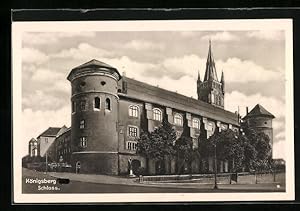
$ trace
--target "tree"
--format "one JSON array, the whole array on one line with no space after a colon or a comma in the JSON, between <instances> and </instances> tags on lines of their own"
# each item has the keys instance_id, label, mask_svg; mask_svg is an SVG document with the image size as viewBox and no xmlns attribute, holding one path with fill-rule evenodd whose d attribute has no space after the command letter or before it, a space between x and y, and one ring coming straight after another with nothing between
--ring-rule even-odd
<instances>
[{"instance_id":1,"label":"tree","mask_svg":"<svg viewBox=\"0 0 300 211\"><path fill-rule=\"evenodd\" d=\"M271 151L270 138L266 134L255 129L251 128L246 125L242 124L241 127L243 130L245 135L244 136L247 141L248 142L242 142L247 145L243 147L250 151L245 155L246 158L244 162L246 166L246 167L250 167L246 170L255 170L257 171L270 170L272 165L271 160Z\"/></svg>"},{"instance_id":2,"label":"tree","mask_svg":"<svg viewBox=\"0 0 300 211\"><path fill-rule=\"evenodd\" d=\"M191 172L191 163L197 152L197 151L193 149L193 143L191 138L184 135L183 135L178 139L176 140L175 147L176 152L177 156L177 174L180 174L185 163L187 163L189 172Z\"/></svg>"},{"instance_id":3,"label":"tree","mask_svg":"<svg viewBox=\"0 0 300 211\"><path fill-rule=\"evenodd\" d=\"M174 144L176 140L176 133L172 126L167 120L168 119L164 118L162 124L156 129L154 131L150 133L146 132L141 132L140 138L137 139L137 153L145 156L147 160L151 159L155 161L163 162L166 156L171 156L175 154L175 151Z\"/></svg>"}]
</instances>

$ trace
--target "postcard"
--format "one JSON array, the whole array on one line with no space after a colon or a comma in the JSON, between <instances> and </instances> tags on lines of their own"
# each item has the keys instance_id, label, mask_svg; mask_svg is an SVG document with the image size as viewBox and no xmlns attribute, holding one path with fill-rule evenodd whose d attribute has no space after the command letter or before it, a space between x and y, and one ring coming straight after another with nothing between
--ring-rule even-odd
<instances>
[{"instance_id":1,"label":"postcard","mask_svg":"<svg viewBox=\"0 0 300 211\"><path fill-rule=\"evenodd\" d=\"M139 202L199 202L222 201L278 201L295 200L294 174L293 71L293 23L291 19L246 19L218 20L61 21L12 22L13 134L13 203L64 203Z\"/></svg>"}]
</instances>

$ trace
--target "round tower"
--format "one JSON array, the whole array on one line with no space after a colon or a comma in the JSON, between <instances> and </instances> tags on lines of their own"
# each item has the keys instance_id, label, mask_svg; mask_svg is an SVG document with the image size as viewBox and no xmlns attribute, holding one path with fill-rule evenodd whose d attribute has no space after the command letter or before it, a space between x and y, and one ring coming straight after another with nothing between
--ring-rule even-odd
<instances>
[{"instance_id":1,"label":"round tower","mask_svg":"<svg viewBox=\"0 0 300 211\"><path fill-rule=\"evenodd\" d=\"M276 118L275 117L274 115L267 111L264 107L259 104L257 104L248 114L248 107L246 113L246 115L243 119L247 124L250 128L254 128L258 131L265 133L270 139L270 144L272 148L273 146L273 136L272 119Z\"/></svg>"},{"instance_id":2,"label":"round tower","mask_svg":"<svg viewBox=\"0 0 300 211\"><path fill-rule=\"evenodd\" d=\"M81 173L92 173L109 174L114 175L118 174L118 141L117 132L118 110L118 106L117 83L121 76L117 69L97 60L92 60L73 69L70 73L67 78L71 83L72 90L71 97L72 114L71 121L71 137L72 165L75 171Z\"/></svg>"}]
</instances>

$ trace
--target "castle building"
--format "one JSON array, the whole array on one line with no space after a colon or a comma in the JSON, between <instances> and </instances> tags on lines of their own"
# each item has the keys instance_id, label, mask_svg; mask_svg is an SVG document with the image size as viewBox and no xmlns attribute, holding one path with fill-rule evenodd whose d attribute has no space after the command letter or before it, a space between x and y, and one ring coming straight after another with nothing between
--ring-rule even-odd
<instances>
[{"instance_id":1,"label":"castle building","mask_svg":"<svg viewBox=\"0 0 300 211\"><path fill-rule=\"evenodd\" d=\"M223 73L219 82L210 41L204 78L202 82L198 73L197 90L198 99L189 97L135 80L121 75L117 69L100 61L92 60L72 69L67 78L71 84L71 128L65 128L60 134L56 134L55 143L49 148L55 160L66 162L72 165L74 172L80 168L80 173L93 173L114 175L129 174L129 159L135 172L140 166L146 168L149 174L161 173L161 164L151 160L147 163L144 157L136 153L137 145L136 139L140 136L141 131L153 131L162 124L162 119L166 118L176 131L178 139L184 131L193 139L193 147L197 147L198 139L202 132L208 138L216 131L230 129L238 132L240 124L238 114L224 110L225 82ZM163 173L172 174L176 173L176 159L166 159ZM192 173L199 173L202 169L200 162L192 161ZM228 162L219 161L219 172L229 172ZM213 163L211 159L208 163L208 170L213 172ZM252 122L251 111L246 119ZM254 114L253 119L262 117ZM264 114L262 118L271 117Z\"/></svg>"}]
</instances>

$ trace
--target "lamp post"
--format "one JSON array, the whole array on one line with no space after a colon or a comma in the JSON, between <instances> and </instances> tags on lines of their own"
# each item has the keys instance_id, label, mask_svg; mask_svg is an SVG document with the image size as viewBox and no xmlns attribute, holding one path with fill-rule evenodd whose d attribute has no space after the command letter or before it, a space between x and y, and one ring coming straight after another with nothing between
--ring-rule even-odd
<instances>
[{"instance_id":1,"label":"lamp post","mask_svg":"<svg viewBox=\"0 0 300 211\"><path fill-rule=\"evenodd\" d=\"M213 189L218 189L217 182L217 154L216 150L217 146L217 143L215 143L214 146L214 171L215 169L214 174L214 185Z\"/></svg>"}]
</instances>

